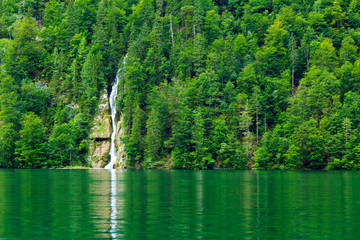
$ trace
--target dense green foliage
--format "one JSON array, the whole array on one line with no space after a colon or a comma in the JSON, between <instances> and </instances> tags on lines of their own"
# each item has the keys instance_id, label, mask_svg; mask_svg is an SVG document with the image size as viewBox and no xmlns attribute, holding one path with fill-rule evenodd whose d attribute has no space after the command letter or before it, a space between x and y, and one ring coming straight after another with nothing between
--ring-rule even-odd
<instances>
[{"instance_id":1,"label":"dense green foliage","mask_svg":"<svg viewBox=\"0 0 360 240\"><path fill-rule=\"evenodd\" d=\"M0 57L1 80L0 87L0 167L44 167L85 164L89 125L101 90L111 84L121 57L128 53L125 78L120 83L118 105L123 114L128 167L217 168L245 169L255 167L261 169L360 169L360 163L360 91L360 60L358 47L360 43L360 1L328 0L307 1L205 0L74 0L26 1L9 0L1 2Z\"/></svg>"}]
</instances>

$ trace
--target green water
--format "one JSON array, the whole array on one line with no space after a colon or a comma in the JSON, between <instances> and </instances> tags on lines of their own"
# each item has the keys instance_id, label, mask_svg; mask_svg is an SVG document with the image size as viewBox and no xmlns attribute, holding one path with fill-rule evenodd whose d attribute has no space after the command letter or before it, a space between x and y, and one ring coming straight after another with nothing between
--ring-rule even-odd
<instances>
[{"instance_id":1,"label":"green water","mask_svg":"<svg viewBox=\"0 0 360 240\"><path fill-rule=\"evenodd\" d=\"M0 239L89 239L93 238L106 239L360 239L360 172L250 171L138 171L127 170L111 172L107 170L0 170Z\"/></svg>"}]
</instances>

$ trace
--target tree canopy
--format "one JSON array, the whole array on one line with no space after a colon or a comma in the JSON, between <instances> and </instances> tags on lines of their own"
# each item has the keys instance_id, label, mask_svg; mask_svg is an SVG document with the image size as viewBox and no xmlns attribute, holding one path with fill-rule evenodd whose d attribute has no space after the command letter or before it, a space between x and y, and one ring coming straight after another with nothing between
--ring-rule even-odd
<instances>
[{"instance_id":1,"label":"tree canopy","mask_svg":"<svg viewBox=\"0 0 360 240\"><path fill-rule=\"evenodd\" d=\"M111 87L121 59L127 54L126 74L119 84L118 112L122 112L124 133L121 137L127 153L127 168L170 168L201 169L227 168L238 169L359 169L360 143L359 133L360 75L360 4L358 0L346 1L271 1L155 0L53 0L47 1L9 0L0 2L0 167L18 167L29 168L86 165L87 145L91 124L102 89Z\"/></svg>"}]
</instances>

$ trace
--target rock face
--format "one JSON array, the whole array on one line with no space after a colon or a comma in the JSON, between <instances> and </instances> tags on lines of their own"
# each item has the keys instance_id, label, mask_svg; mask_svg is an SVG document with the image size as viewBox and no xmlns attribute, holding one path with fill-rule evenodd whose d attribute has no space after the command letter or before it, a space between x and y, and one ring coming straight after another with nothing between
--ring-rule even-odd
<instances>
[{"instance_id":1,"label":"rock face","mask_svg":"<svg viewBox=\"0 0 360 240\"><path fill-rule=\"evenodd\" d=\"M88 161L90 162L93 168L102 168L107 161L108 163L108 156L110 147L111 129L111 123L109 113L109 107L108 94L106 89L104 89L101 94L100 100L92 123L92 127L90 131L90 139L88 143L89 149Z\"/></svg>"},{"instance_id":2,"label":"rock face","mask_svg":"<svg viewBox=\"0 0 360 240\"><path fill-rule=\"evenodd\" d=\"M116 164L117 168L124 168L125 166L126 157L126 153L124 150L125 144L121 141L121 137L125 136L124 135L123 120L123 116L121 112L120 117L120 118L116 125L115 146L116 144L117 154L117 162Z\"/></svg>"},{"instance_id":3,"label":"rock face","mask_svg":"<svg viewBox=\"0 0 360 240\"><path fill-rule=\"evenodd\" d=\"M110 147L110 143L109 139L108 141L101 140L103 141L98 141L90 139L89 144L89 152L90 154L87 160L91 162L92 168L103 168L106 162L107 163L108 161L108 156Z\"/></svg>"},{"instance_id":4,"label":"rock face","mask_svg":"<svg viewBox=\"0 0 360 240\"><path fill-rule=\"evenodd\" d=\"M101 95L100 100L100 102L97 108L94 118L92 127L90 131L90 139L110 139L111 135L111 122L109 114L109 106L107 90L105 89Z\"/></svg>"}]
</instances>

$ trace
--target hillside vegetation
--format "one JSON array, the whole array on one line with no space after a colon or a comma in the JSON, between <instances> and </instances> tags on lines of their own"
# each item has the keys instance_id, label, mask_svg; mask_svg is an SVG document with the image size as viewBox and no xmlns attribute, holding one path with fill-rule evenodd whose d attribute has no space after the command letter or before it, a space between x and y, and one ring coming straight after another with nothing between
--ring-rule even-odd
<instances>
[{"instance_id":1,"label":"hillside vegetation","mask_svg":"<svg viewBox=\"0 0 360 240\"><path fill-rule=\"evenodd\" d=\"M272 0L183 0L49 0L2 0L0 7L0 167L38 168L89 164L85 161L88 150L87 142L91 123L101 90L111 86L122 58L127 53L126 77L119 83L118 108L123 114L125 134L122 138L127 152L127 167L198 169L227 168L238 169L360 169L360 60L359 56L360 32L360 0Z\"/></svg>"}]
</instances>

